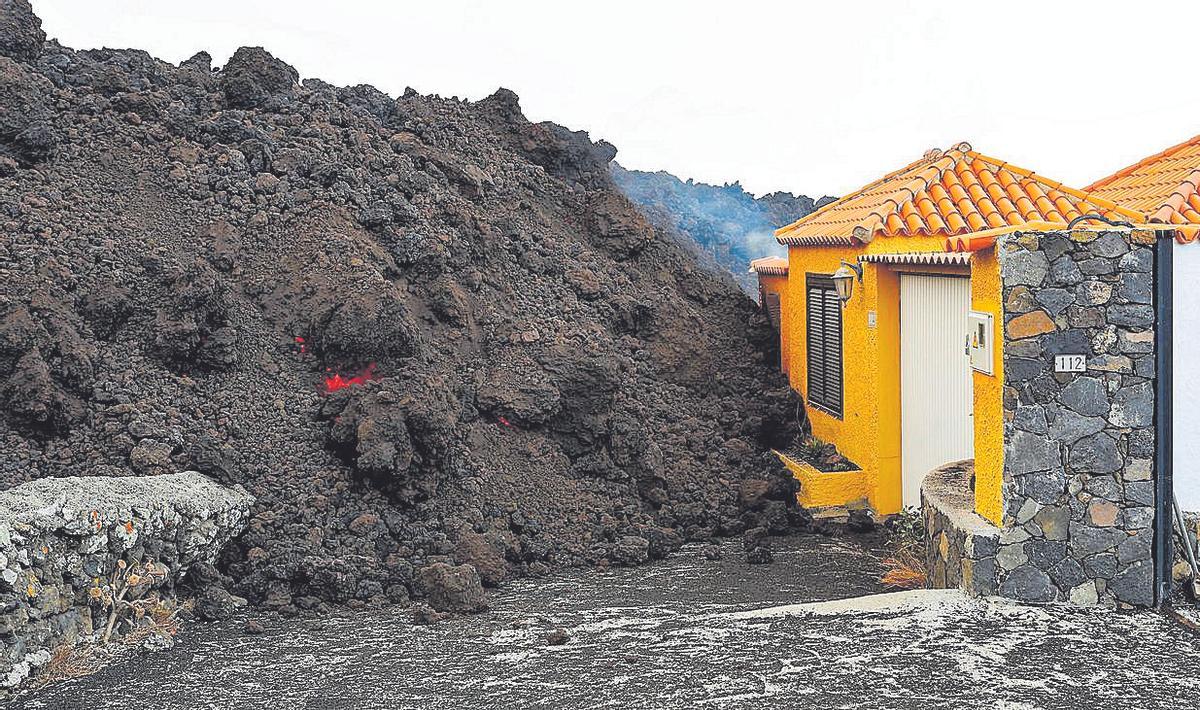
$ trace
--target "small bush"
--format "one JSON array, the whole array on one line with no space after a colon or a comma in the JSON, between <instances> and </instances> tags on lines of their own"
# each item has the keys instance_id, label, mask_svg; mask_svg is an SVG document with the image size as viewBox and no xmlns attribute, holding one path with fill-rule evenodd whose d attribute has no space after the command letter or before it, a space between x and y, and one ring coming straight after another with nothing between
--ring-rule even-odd
<instances>
[{"instance_id":1,"label":"small bush","mask_svg":"<svg viewBox=\"0 0 1200 710\"><path fill-rule=\"evenodd\" d=\"M128 633L149 629L151 633L173 635L177 630L176 616L183 608L178 606L173 607L164 601L155 587L167 577L167 567L152 561L131 565L124 560L118 560L115 568L107 580L97 577L88 592L91 603L108 612L108 620L100 640L101 644L107 644L115 632L123 625Z\"/></svg>"},{"instance_id":2,"label":"small bush","mask_svg":"<svg viewBox=\"0 0 1200 710\"><path fill-rule=\"evenodd\" d=\"M891 535L892 554L881 562L887 571L881 576L881 582L886 586L899 589L910 589L923 588L928 585L928 572L925 555L925 539L924 518L919 509L908 509L893 517L888 524Z\"/></svg>"}]
</instances>

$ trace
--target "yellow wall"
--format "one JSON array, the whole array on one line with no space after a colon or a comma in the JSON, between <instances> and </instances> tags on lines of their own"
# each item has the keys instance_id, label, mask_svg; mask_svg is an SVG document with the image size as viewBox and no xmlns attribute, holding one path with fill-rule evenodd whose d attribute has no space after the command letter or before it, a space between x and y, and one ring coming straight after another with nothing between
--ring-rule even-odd
<instances>
[{"instance_id":1,"label":"yellow wall","mask_svg":"<svg viewBox=\"0 0 1200 710\"><path fill-rule=\"evenodd\" d=\"M780 335L780 346L782 355L789 351L789 343L786 332L782 327L782 314L787 312L787 288L788 276L758 274L759 284L764 296L768 293L776 293L780 295L781 322ZM788 358L784 355L781 359L781 369L786 373L788 366Z\"/></svg>"},{"instance_id":2,"label":"yellow wall","mask_svg":"<svg viewBox=\"0 0 1200 710\"><path fill-rule=\"evenodd\" d=\"M878 514L894 514L902 509L901 465L899 273L965 274L968 267L864 264L864 282L854 284L854 293L843 309L843 419L808 405L807 410L815 437L836 444L840 452L860 466L866 475L868 502ZM861 247L793 247L789 249L789 276L783 298L782 333L790 383L802 396L806 389L806 339L805 286L807 273L831 274L843 259L852 263L861 254L920 251L943 251L942 240L931 238L881 238ZM985 470L996 475L977 493L977 504L986 497L988 516L999 507L999 487L1002 446L1001 376L975 375L976 456L988 459ZM976 257L972 285L974 309L992 311L998 326L1001 316L998 308L999 274L994 256ZM868 328L868 311L876 312L876 327ZM981 292L975 294L977 281Z\"/></svg>"},{"instance_id":3,"label":"yellow wall","mask_svg":"<svg viewBox=\"0 0 1200 710\"><path fill-rule=\"evenodd\" d=\"M975 511L996 525L1001 525L1003 513L1002 492L1003 468L1003 319L1001 279L995 248L977 253L973 258L971 287L972 309L993 314L992 351L994 375L973 372L974 399L975 497Z\"/></svg>"}]
</instances>

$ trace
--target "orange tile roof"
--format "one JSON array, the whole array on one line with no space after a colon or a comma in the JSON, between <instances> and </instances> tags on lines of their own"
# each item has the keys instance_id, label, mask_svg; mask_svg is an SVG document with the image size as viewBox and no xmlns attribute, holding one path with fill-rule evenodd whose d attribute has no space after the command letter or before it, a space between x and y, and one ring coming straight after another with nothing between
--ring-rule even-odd
<instances>
[{"instance_id":1,"label":"orange tile roof","mask_svg":"<svg viewBox=\"0 0 1200 710\"><path fill-rule=\"evenodd\" d=\"M776 275L778 276L787 275L788 271L788 260L783 257L764 257L750 261L750 271L763 275Z\"/></svg>"},{"instance_id":2,"label":"orange tile roof","mask_svg":"<svg viewBox=\"0 0 1200 710\"><path fill-rule=\"evenodd\" d=\"M1139 215L1102 198L1095 197L1001 161L975 152L968 143L960 143L945 151L931 150L919 160L774 232L779 243L797 246L813 243L818 239L852 239L865 244L878 237L934 236L947 238L946 249L962 250L994 242L994 232L1023 227L1045 229L1065 227L1071 220L1086 214L1098 214L1108 219L1126 221ZM992 235L980 242L963 235Z\"/></svg>"},{"instance_id":3,"label":"orange tile roof","mask_svg":"<svg viewBox=\"0 0 1200 710\"><path fill-rule=\"evenodd\" d=\"M1140 214L1144 220L1155 223L1178 225L1191 225L1193 229L1182 229L1177 232L1183 242L1196 239L1197 231L1194 227L1200 224L1200 135L1142 160L1085 188L1092 195L1115 202Z\"/></svg>"}]
</instances>

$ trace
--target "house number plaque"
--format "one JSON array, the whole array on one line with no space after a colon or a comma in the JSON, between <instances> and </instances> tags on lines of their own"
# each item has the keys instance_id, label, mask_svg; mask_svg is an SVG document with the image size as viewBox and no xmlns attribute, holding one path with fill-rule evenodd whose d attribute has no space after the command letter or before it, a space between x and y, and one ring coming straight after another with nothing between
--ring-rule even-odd
<instances>
[{"instance_id":1,"label":"house number plaque","mask_svg":"<svg viewBox=\"0 0 1200 710\"><path fill-rule=\"evenodd\" d=\"M1054 369L1055 373L1082 372L1086 371L1086 356L1082 354L1062 354L1055 356Z\"/></svg>"}]
</instances>

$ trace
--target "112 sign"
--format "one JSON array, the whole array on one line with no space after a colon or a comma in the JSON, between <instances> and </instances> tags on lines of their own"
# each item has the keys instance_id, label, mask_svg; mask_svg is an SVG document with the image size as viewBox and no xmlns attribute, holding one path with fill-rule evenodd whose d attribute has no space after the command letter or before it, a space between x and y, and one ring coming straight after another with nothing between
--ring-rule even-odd
<instances>
[{"instance_id":1,"label":"112 sign","mask_svg":"<svg viewBox=\"0 0 1200 710\"><path fill-rule=\"evenodd\" d=\"M1086 371L1086 356L1082 354L1063 354L1055 356L1054 367L1054 372L1082 372Z\"/></svg>"}]
</instances>

